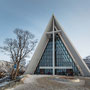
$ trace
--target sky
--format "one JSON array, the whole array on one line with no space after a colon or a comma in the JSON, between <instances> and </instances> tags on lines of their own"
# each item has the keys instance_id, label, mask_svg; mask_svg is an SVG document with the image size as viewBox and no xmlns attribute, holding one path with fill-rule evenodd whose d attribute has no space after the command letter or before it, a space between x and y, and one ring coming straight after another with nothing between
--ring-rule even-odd
<instances>
[{"instance_id":1,"label":"sky","mask_svg":"<svg viewBox=\"0 0 90 90\"><path fill-rule=\"evenodd\" d=\"M3 46L3 43L6 38L12 38L16 36L13 34L13 30L14 30L17 28L24 29L22 30L27 30L33 33L36 37L37 40L38 38L38 44L41 37L52 15L53 14L54 14L58 21L64 29L64 30L69 38L72 42L74 46L77 50L82 58L86 57L86 56L90 55L90 0L0 0L0 46ZM9 56L4 54L5 53L0 52L0 60L5 60L9 61L10 60ZM32 53L31 57L33 55Z\"/></svg>"}]
</instances>

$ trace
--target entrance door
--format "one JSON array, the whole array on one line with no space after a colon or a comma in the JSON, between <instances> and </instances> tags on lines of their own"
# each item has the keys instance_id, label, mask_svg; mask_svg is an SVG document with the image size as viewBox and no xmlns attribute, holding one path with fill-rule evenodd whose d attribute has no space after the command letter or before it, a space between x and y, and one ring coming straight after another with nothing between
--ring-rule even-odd
<instances>
[{"instance_id":1,"label":"entrance door","mask_svg":"<svg viewBox=\"0 0 90 90\"><path fill-rule=\"evenodd\" d=\"M68 76L73 76L73 69L67 69L66 72Z\"/></svg>"},{"instance_id":2,"label":"entrance door","mask_svg":"<svg viewBox=\"0 0 90 90\"><path fill-rule=\"evenodd\" d=\"M45 70L44 69L40 69L40 74L45 74Z\"/></svg>"}]
</instances>

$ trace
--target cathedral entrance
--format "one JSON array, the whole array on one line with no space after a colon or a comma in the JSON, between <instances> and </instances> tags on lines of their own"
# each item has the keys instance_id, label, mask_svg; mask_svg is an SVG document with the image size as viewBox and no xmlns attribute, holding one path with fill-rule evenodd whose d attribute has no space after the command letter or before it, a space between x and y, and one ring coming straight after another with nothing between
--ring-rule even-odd
<instances>
[{"instance_id":1,"label":"cathedral entrance","mask_svg":"<svg viewBox=\"0 0 90 90\"><path fill-rule=\"evenodd\" d=\"M44 69L40 69L40 74L45 74L45 70Z\"/></svg>"},{"instance_id":2,"label":"cathedral entrance","mask_svg":"<svg viewBox=\"0 0 90 90\"><path fill-rule=\"evenodd\" d=\"M66 72L68 76L73 76L73 69L67 69Z\"/></svg>"}]
</instances>

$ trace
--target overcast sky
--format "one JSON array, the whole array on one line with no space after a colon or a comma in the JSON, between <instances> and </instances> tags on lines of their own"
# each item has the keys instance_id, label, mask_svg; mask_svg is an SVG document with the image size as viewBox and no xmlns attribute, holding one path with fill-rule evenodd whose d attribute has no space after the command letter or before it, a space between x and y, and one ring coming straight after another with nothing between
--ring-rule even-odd
<instances>
[{"instance_id":1,"label":"overcast sky","mask_svg":"<svg viewBox=\"0 0 90 90\"><path fill-rule=\"evenodd\" d=\"M80 54L82 58L86 57L86 56L90 55L90 0L0 0L0 46L3 45L3 40L4 42L5 38L12 37L14 37L13 32L14 29L16 28L25 29L23 30L28 30L34 34L38 40L39 41L50 19L53 13L56 17L58 21L64 29L64 30L70 39L77 50ZM9 60L9 57L5 55L0 52L0 60Z\"/></svg>"}]
</instances>

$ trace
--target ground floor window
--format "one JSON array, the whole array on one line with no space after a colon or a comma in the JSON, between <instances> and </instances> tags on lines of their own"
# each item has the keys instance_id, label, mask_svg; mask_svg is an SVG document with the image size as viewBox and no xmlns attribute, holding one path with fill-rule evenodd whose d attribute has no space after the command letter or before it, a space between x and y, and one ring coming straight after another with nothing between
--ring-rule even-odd
<instances>
[{"instance_id":1,"label":"ground floor window","mask_svg":"<svg viewBox=\"0 0 90 90\"><path fill-rule=\"evenodd\" d=\"M72 73L74 73L72 69L56 69L55 72L56 75L62 75L73 76L74 74Z\"/></svg>"},{"instance_id":2,"label":"ground floor window","mask_svg":"<svg viewBox=\"0 0 90 90\"><path fill-rule=\"evenodd\" d=\"M72 76L76 75L74 76L79 76L80 74L80 72L76 72L72 69L55 69L55 75L61 75ZM37 68L37 71L36 69L35 74L50 75L53 75L53 69L41 69Z\"/></svg>"},{"instance_id":3,"label":"ground floor window","mask_svg":"<svg viewBox=\"0 0 90 90\"><path fill-rule=\"evenodd\" d=\"M37 69L39 70L35 71L35 74L41 74L48 75L52 75L53 74L53 70L51 69Z\"/></svg>"}]
</instances>

